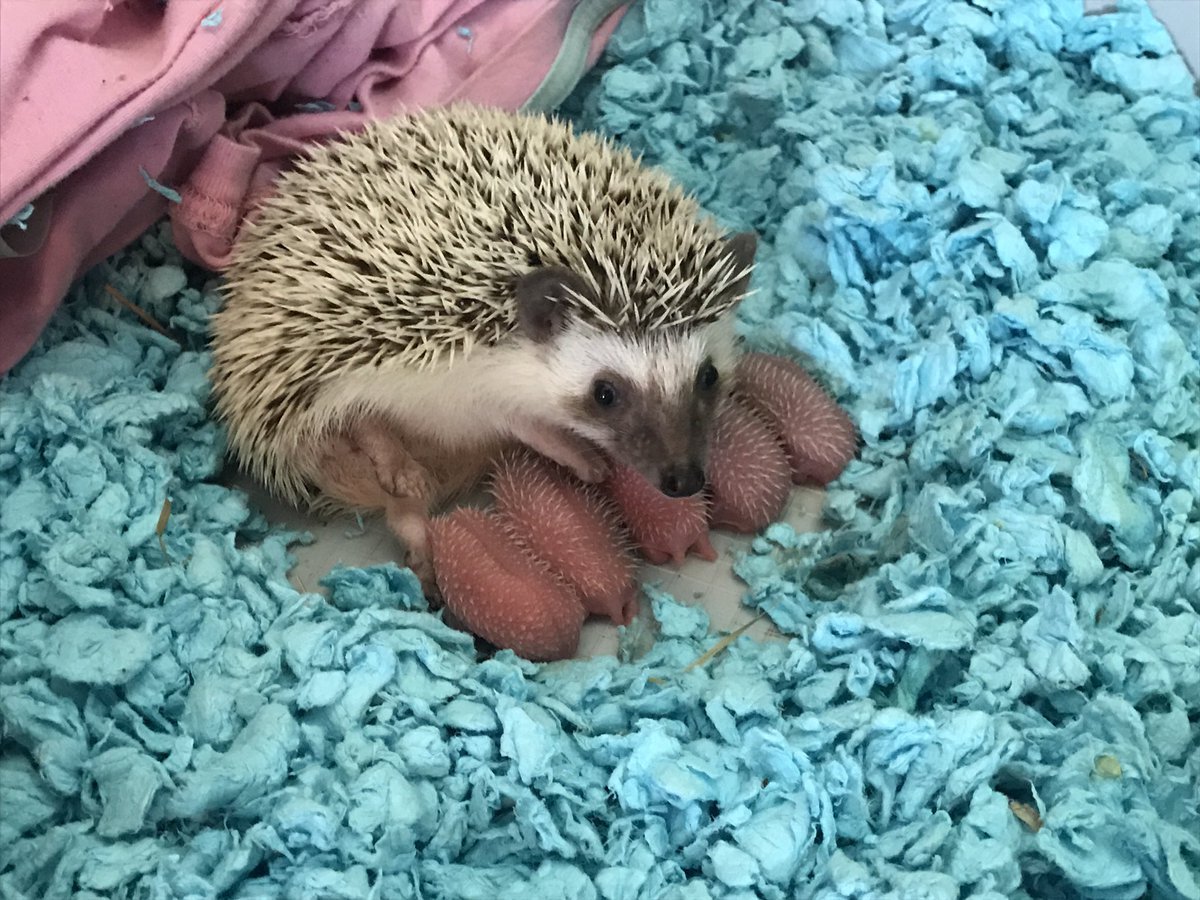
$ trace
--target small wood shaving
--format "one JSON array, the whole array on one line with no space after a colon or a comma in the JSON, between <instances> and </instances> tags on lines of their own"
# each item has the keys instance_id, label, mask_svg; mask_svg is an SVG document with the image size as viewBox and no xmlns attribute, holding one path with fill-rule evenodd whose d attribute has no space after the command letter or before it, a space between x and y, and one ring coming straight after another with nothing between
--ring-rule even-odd
<instances>
[{"instance_id":1,"label":"small wood shaving","mask_svg":"<svg viewBox=\"0 0 1200 900\"><path fill-rule=\"evenodd\" d=\"M761 613L756 617L722 638L704 653L689 664L681 671L685 673L705 664L727 648L751 627L760 621L765 617L765 613Z\"/></svg>"},{"instance_id":2,"label":"small wood shaving","mask_svg":"<svg viewBox=\"0 0 1200 900\"><path fill-rule=\"evenodd\" d=\"M147 313L127 298L119 291L111 285L106 285L105 290L114 300L137 316L142 322L160 334L180 344L178 339L172 335L159 323Z\"/></svg>"},{"instance_id":3,"label":"small wood shaving","mask_svg":"<svg viewBox=\"0 0 1200 900\"><path fill-rule=\"evenodd\" d=\"M166 558L171 561L170 555L166 547L164 537L168 522L170 517L172 505L170 498L165 498L155 530L158 539L161 551Z\"/></svg>"},{"instance_id":4,"label":"small wood shaving","mask_svg":"<svg viewBox=\"0 0 1200 900\"><path fill-rule=\"evenodd\" d=\"M1036 833L1041 830L1044 824L1037 809L1027 804L1014 800L1009 800L1009 807L1013 814L1032 831Z\"/></svg>"}]
</instances>

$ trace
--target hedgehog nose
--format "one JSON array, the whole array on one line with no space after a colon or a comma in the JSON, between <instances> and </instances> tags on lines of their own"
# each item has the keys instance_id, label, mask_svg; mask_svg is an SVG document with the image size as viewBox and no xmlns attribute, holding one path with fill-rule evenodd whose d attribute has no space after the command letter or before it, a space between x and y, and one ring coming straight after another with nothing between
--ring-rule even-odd
<instances>
[{"instance_id":1,"label":"hedgehog nose","mask_svg":"<svg viewBox=\"0 0 1200 900\"><path fill-rule=\"evenodd\" d=\"M705 475L702 469L693 465L669 466L663 473L660 486L662 492L668 496L677 498L691 496L702 490L705 484Z\"/></svg>"}]
</instances>

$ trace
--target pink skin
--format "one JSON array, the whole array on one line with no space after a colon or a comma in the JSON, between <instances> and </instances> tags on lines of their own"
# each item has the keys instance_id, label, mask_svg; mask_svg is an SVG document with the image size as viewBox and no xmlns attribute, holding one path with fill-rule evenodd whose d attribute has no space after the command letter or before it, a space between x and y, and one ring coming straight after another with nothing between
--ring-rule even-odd
<instances>
[{"instance_id":1,"label":"pink skin","mask_svg":"<svg viewBox=\"0 0 1200 900\"><path fill-rule=\"evenodd\" d=\"M717 556L709 541L709 525L747 533L760 530L780 515L790 490L789 482L826 484L836 478L857 452L857 433L847 414L798 366L783 358L752 352L738 363L736 395L719 411L708 465L710 503L703 495L672 499L630 467L613 465L598 494L550 461L526 452L503 463L494 485L498 515L463 508L433 521L429 527L430 552L447 610L473 633L536 662L573 657L589 610L626 625L636 612L636 591L630 558L622 548L613 510L600 494L608 495L645 558L656 564L681 563L689 552L712 562ZM600 463L576 475L593 479L603 472Z\"/></svg>"},{"instance_id":2,"label":"pink skin","mask_svg":"<svg viewBox=\"0 0 1200 900\"><path fill-rule=\"evenodd\" d=\"M608 617L617 625L628 625L639 610L633 558L624 545L615 510L600 495L545 458L526 452L506 455L498 467L491 487L497 513L521 546L546 563L574 589L587 612Z\"/></svg>"},{"instance_id":3,"label":"pink skin","mask_svg":"<svg viewBox=\"0 0 1200 900\"><path fill-rule=\"evenodd\" d=\"M710 524L714 527L744 533L754 533L777 520L784 508L791 490L791 470L787 456L770 424L751 407L737 398L730 398L719 410L715 425L708 467L708 478L711 503Z\"/></svg>"},{"instance_id":4,"label":"pink skin","mask_svg":"<svg viewBox=\"0 0 1200 900\"><path fill-rule=\"evenodd\" d=\"M708 561L714 561L718 556L709 541L707 503L703 495L680 498L668 497L631 467L616 465L603 485L608 496L612 498L644 557L654 564L674 563L679 566L690 552Z\"/></svg>"},{"instance_id":5,"label":"pink skin","mask_svg":"<svg viewBox=\"0 0 1200 900\"><path fill-rule=\"evenodd\" d=\"M849 417L802 368L786 359L759 353L748 353L739 362L735 371L738 395L765 417L780 438L786 452L795 484L814 483L824 485L838 477L857 451L857 431Z\"/></svg>"},{"instance_id":6,"label":"pink skin","mask_svg":"<svg viewBox=\"0 0 1200 900\"><path fill-rule=\"evenodd\" d=\"M530 661L549 661L570 658L576 653L586 612L571 588L551 572L546 565L519 547L496 516L476 509L460 508L429 523L430 546L438 583L448 612L458 619L466 629L499 647L509 649Z\"/></svg>"}]
</instances>

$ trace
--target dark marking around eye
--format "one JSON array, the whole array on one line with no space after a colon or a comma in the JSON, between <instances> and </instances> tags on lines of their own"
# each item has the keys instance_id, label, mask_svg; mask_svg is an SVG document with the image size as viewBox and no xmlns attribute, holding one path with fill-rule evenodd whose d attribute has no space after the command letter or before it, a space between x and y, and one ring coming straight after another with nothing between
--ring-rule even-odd
<instances>
[{"instance_id":1,"label":"dark marking around eye","mask_svg":"<svg viewBox=\"0 0 1200 900\"><path fill-rule=\"evenodd\" d=\"M609 381L599 380L593 386L593 397L598 406L607 408L612 406L617 402L618 396L616 389Z\"/></svg>"}]
</instances>

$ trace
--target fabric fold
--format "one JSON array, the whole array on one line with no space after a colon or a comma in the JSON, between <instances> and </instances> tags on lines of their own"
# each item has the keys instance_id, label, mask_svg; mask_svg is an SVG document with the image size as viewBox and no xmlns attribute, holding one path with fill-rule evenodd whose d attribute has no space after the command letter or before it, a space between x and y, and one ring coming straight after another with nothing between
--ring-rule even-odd
<instances>
[{"instance_id":1,"label":"fabric fold","mask_svg":"<svg viewBox=\"0 0 1200 900\"><path fill-rule=\"evenodd\" d=\"M549 73L576 80L598 57L624 10L607 0L239 0L237 4L127 0L104 5L50 0L0 6L0 136L3 140L0 197L0 371L5 374L30 348L74 277L132 240L168 211L176 242L187 259L217 271L224 267L242 221L299 151L376 118L458 99L517 110L536 94ZM587 36L559 53L572 22L589 24ZM45 231L27 234L30 221Z\"/></svg>"}]
</instances>

